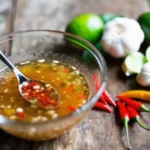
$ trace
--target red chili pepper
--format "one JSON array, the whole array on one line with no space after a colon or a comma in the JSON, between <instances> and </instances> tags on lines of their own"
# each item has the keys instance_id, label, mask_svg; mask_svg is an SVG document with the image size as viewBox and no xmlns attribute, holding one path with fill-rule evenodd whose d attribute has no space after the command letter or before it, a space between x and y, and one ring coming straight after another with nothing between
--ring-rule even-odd
<instances>
[{"instance_id":1,"label":"red chili pepper","mask_svg":"<svg viewBox=\"0 0 150 150\"><path fill-rule=\"evenodd\" d=\"M135 109L130 106L127 105L126 108L129 114L129 116L131 119L135 119L138 124L143 128L149 130L150 130L150 128L147 127L140 122L140 117L138 113Z\"/></svg>"},{"instance_id":2,"label":"red chili pepper","mask_svg":"<svg viewBox=\"0 0 150 150\"><path fill-rule=\"evenodd\" d=\"M23 118L24 116L24 112L17 112L17 115L19 118Z\"/></svg>"},{"instance_id":3,"label":"red chili pepper","mask_svg":"<svg viewBox=\"0 0 150 150\"><path fill-rule=\"evenodd\" d=\"M94 74L91 75L91 76L93 80L96 90L97 91L99 89L100 85L98 80Z\"/></svg>"},{"instance_id":4,"label":"red chili pepper","mask_svg":"<svg viewBox=\"0 0 150 150\"><path fill-rule=\"evenodd\" d=\"M53 105L56 105L56 102L53 100L48 100L49 103Z\"/></svg>"},{"instance_id":5,"label":"red chili pepper","mask_svg":"<svg viewBox=\"0 0 150 150\"><path fill-rule=\"evenodd\" d=\"M74 106L70 105L69 104L68 109L71 111L75 111L76 109Z\"/></svg>"},{"instance_id":6,"label":"red chili pepper","mask_svg":"<svg viewBox=\"0 0 150 150\"><path fill-rule=\"evenodd\" d=\"M84 95L81 95L81 94L76 97L79 99L83 99L84 97Z\"/></svg>"},{"instance_id":7,"label":"red chili pepper","mask_svg":"<svg viewBox=\"0 0 150 150\"><path fill-rule=\"evenodd\" d=\"M141 103L134 100L130 98L123 96L117 96L117 98L118 98L123 102L124 102L128 105L132 107L137 111L150 112L150 111L147 107L146 109L146 106Z\"/></svg>"},{"instance_id":8,"label":"red chili pepper","mask_svg":"<svg viewBox=\"0 0 150 150\"><path fill-rule=\"evenodd\" d=\"M108 104L107 103L103 95L101 95L100 98L101 102L103 102L104 104Z\"/></svg>"},{"instance_id":9,"label":"red chili pepper","mask_svg":"<svg viewBox=\"0 0 150 150\"><path fill-rule=\"evenodd\" d=\"M104 90L102 94L107 102L113 106L116 106L115 102L113 100L106 90Z\"/></svg>"},{"instance_id":10,"label":"red chili pepper","mask_svg":"<svg viewBox=\"0 0 150 150\"><path fill-rule=\"evenodd\" d=\"M107 92L108 91L104 90L100 98L100 99L105 105L107 102L113 106L116 106L115 102L113 100ZM94 82L96 90L98 90L100 86L99 83L99 82L95 75L92 74L91 76Z\"/></svg>"},{"instance_id":11,"label":"red chili pepper","mask_svg":"<svg viewBox=\"0 0 150 150\"><path fill-rule=\"evenodd\" d=\"M122 120L126 130L127 140L128 148L131 149L129 138L128 128L129 116L127 110L124 105L119 99L117 102L116 100L116 104L118 108L121 120Z\"/></svg>"},{"instance_id":12,"label":"red chili pepper","mask_svg":"<svg viewBox=\"0 0 150 150\"><path fill-rule=\"evenodd\" d=\"M94 106L95 108L99 108L108 112L111 113L113 111L108 107L109 106L101 102L96 102Z\"/></svg>"}]
</instances>

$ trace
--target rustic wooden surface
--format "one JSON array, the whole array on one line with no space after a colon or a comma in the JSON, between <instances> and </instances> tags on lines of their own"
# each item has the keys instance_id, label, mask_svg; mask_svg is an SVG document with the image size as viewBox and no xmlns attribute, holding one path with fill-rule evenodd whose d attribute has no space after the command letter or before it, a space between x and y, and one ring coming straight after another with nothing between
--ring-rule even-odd
<instances>
[{"instance_id":1,"label":"rustic wooden surface","mask_svg":"<svg viewBox=\"0 0 150 150\"><path fill-rule=\"evenodd\" d=\"M85 13L89 12L98 14L102 13L111 12L115 14L120 14L128 17L137 18L139 14L145 11L148 11L150 7L150 0L60 0L62 1L54 0L1 0L0 3L3 3L3 5L0 4L0 18L2 15L2 19L0 21L0 26L3 25L3 30L0 30L0 35L2 35L9 32L28 29L49 29L60 30L64 31L67 24L73 17L81 13ZM109 114L104 112L92 110L89 114L79 125L75 127L66 134L62 136L55 139L42 142L32 142L19 139L12 136L0 130L0 150L115 150L126 150L125 145L124 130L120 122L118 122L117 116L115 111L113 109L113 113ZM109 81L108 79L107 89L110 93L113 98L122 91L132 88L136 88L137 86L134 78L126 79L120 72L120 67L123 60L115 60L115 61L108 57L105 57L106 61L108 65L108 73ZM150 132L145 131L136 124L132 124L134 125L130 125L129 130L131 143L133 150L150 150ZM144 120L150 127L150 115L146 114L142 114ZM10 52L6 53L10 55Z\"/></svg>"}]
</instances>

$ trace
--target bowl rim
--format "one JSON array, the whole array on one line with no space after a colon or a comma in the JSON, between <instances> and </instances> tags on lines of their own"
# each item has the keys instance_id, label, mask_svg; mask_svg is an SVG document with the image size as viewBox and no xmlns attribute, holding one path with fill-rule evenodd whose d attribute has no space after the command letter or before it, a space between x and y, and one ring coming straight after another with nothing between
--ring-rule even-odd
<instances>
[{"instance_id":1,"label":"bowl rim","mask_svg":"<svg viewBox=\"0 0 150 150\"><path fill-rule=\"evenodd\" d=\"M91 43L84 39L78 36L67 32L54 30L36 29L34 30L23 30L10 33L6 34L2 36L0 36L0 44L5 43L3 42L9 41L13 39L14 39L20 35L22 38L23 36L24 35L39 32L45 32L50 33L56 35L66 35L73 38L78 40L84 43L89 46L92 50L92 54L95 58L99 67L99 71L100 70L102 75L101 76L101 84L99 88L95 94L84 104L79 108L78 108L73 112L59 118L59 117L55 119L51 119L47 121L43 122L32 123L28 122L15 121L11 120L4 116L0 115L0 125L20 125L25 126L47 124L52 123L56 123L57 121L64 120L64 119L77 116L81 114L90 108L98 99L95 98L99 96L103 91L106 85L107 79L107 66L105 61L103 57L97 49L96 47L91 44Z\"/></svg>"}]
</instances>

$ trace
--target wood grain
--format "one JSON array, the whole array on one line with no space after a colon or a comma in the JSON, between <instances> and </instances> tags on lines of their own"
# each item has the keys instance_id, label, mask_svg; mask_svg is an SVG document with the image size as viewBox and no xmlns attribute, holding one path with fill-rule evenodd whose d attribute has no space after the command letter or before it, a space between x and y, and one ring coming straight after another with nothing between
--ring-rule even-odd
<instances>
[{"instance_id":1,"label":"wood grain","mask_svg":"<svg viewBox=\"0 0 150 150\"><path fill-rule=\"evenodd\" d=\"M21 0L23 1L18 1L18 6L16 19L15 26L15 30L36 29L36 28L41 29L49 29L60 30L64 30L67 24L72 18L81 13L94 13L99 14L109 12L111 12L115 14L121 14L125 16L130 17L137 18L139 14L143 12L144 11L148 11L149 9L148 1L146 0L140 1L142 0L125 0L127 1L119 0L92 0L94 1L86 0L61 0L61 4L59 1L53 0L50 1L46 0L38 0L38 2L35 0Z\"/></svg>"},{"instance_id":2,"label":"wood grain","mask_svg":"<svg viewBox=\"0 0 150 150\"><path fill-rule=\"evenodd\" d=\"M17 5L17 0L12 0L11 5L11 7L9 11L8 18L7 23L8 21L7 25L7 29L6 33L12 33L14 30L14 25L16 12L17 7L16 9ZM7 52L4 53L9 56L11 55L11 48L12 42L11 41L7 43Z\"/></svg>"},{"instance_id":3,"label":"wood grain","mask_svg":"<svg viewBox=\"0 0 150 150\"><path fill-rule=\"evenodd\" d=\"M14 28L15 31L21 30L32 29L47 29L60 30L64 31L67 24L72 18L81 13L85 13L89 12L99 14L109 12L116 14L120 14L129 17L136 18L143 12L149 10L150 6L149 0L92 0L63 0L59 1L55 0L48 1L48 0L23 0L18 2ZM100 111L92 110L86 118L77 126L64 135L55 139L42 142L31 142L19 139L7 134L2 131L0 133L0 149L5 150L17 149L18 150L115 150L125 150L124 141L124 137L125 133L123 128L120 122L116 119L118 116L117 112L112 108L113 112L110 114ZM122 60L115 60L109 57L105 57L108 67L108 75L109 79L107 85L107 89L113 98L119 93L128 89L133 88L138 88L135 82L135 78L127 79L120 73L120 69ZM129 128L131 144L134 150L150 150L150 145L149 141L150 137L150 132L145 131L135 124L131 124ZM141 114L144 120L150 127L150 122L147 121L150 120L150 116L147 114Z\"/></svg>"},{"instance_id":4,"label":"wood grain","mask_svg":"<svg viewBox=\"0 0 150 150\"><path fill-rule=\"evenodd\" d=\"M16 0L1 0L0 3L0 36L4 35L8 33L13 32L13 27L14 19L16 2L15 4ZM11 46L9 42L5 44L3 49L0 50L2 51L6 54L4 55L10 55L10 48Z\"/></svg>"}]
</instances>

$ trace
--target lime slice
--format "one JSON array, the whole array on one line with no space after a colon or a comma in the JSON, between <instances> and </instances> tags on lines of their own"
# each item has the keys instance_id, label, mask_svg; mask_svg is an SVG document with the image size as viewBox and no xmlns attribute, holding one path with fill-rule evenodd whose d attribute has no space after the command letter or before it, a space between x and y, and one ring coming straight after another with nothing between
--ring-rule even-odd
<instances>
[{"instance_id":1,"label":"lime slice","mask_svg":"<svg viewBox=\"0 0 150 150\"><path fill-rule=\"evenodd\" d=\"M148 46L145 53L147 61L149 61L150 63L150 46Z\"/></svg>"},{"instance_id":2,"label":"lime slice","mask_svg":"<svg viewBox=\"0 0 150 150\"><path fill-rule=\"evenodd\" d=\"M99 40L100 40L100 38L102 34L104 28L104 24L102 20L98 15L92 14L81 14L70 21L66 28L66 32L68 32L79 36L92 43L94 43Z\"/></svg>"},{"instance_id":3,"label":"lime slice","mask_svg":"<svg viewBox=\"0 0 150 150\"><path fill-rule=\"evenodd\" d=\"M147 61L145 57L142 53L138 52L135 52L131 54L126 57L122 65L122 69L126 76L129 76L133 74L137 74L140 73L142 67L145 62Z\"/></svg>"}]
</instances>

